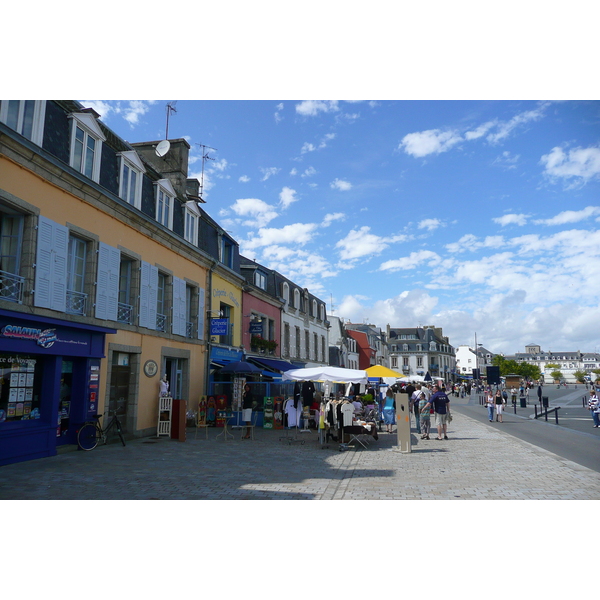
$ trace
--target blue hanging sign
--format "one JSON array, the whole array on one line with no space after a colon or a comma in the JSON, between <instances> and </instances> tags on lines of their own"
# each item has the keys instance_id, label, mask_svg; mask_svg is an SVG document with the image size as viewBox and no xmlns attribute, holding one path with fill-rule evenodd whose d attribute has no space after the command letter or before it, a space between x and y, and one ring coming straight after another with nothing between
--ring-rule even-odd
<instances>
[{"instance_id":1,"label":"blue hanging sign","mask_svg":"<svg viewBox=\"0 0 600 600\"><path fill-rule=\"evenodd\" d=\"M210 331L210 335L228 335L228 326L229 318L222 318L220 319L211 319Z\"/></svg>"}]
</instances>

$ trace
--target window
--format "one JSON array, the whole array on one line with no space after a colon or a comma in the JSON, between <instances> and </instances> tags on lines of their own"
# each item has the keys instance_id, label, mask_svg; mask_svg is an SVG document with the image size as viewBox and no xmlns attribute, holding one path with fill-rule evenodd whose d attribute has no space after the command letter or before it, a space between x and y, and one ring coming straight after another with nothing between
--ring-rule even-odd
<instances>
[{"instance_id":1,"label":"window","mask_svg":"<svg viewBox=\"0 0 600 600\"><path fill-rule=\"evenodd\" d=\"M155 183L156 195L156 220L161 224L169 229L172 229L173 217L173 209L174 199L176 195L174 190L169 180L163 179Z\"/></svg>"},{"instance_id":2,"label":"window","mask_svg":"<svg viewBox=\"0 0 600 600\"><path fill-rule=\"evenodd\" d=\"M119 193L121 198L137 208L141 208L141 198L142 176L145 171L143 164L135 151L120 153L121 160L120 175L120 188Z\"/></svg>"},{"instance_id":3,"label":"window","mask_svg":"<svg viewBox=\"0 0 600 600\"><path fill-rule=\"evenodd\" d=\"M44 120L45 114L45 101L25 100L10 100L1 102L0 109L0 121L26 138L40 146L42 145Z\"/></svg>"},{"instance_id":4,"label":"window","mask_svg":"<svg viewBox=\"0 0 600 600\"><path fill-rule=\"evenodd\" d=\"M301 341L300 328L296 326L295 329L295 352L296 350L295 357L300 359L301 355Z\"/></svg>"},{"instance_id":5,"label":"window","mask_svg":"<svg viewBox=\"0 0 600 600\"><path fill-rule=\"evenodd\" d=\"M44 360L35 355L0 353L0 380L8 384L0 386L0 413L4 415L6 422L36 419L40 419L41 414L42 381ZM0 426L4 425L0 421Z\"/></svg>"},{"instance_id":6,"label":"window","mask_svg":"<svg viewBox=\"0 0 600 600\"><path fill-rule=\"evenodd\" d=\"M316 300L313 299L312 304L312 316L316 317L318 316L317 309L317 304Z\"/></svg>"},{"instance_id":7,"label":"window","mask_svg":"<svg viewBox=\"0 0 600 600\"><path fill-rule=\"evenodd\" d=\"M118 295L118 312L117 321L124 323L133 324L133 307L131 303L132 299L132 283L133 261L128 259L123 259L120 261Z\"/></svg>"},{"instance_id":8,"label":"window","mask_svg":"<svg viewBox=\"0 0 600 600\"><path fill-rule=\"evenodd\" d=\"M300 293L298 289L295 289L294 292L294 306L297 310L298 309L300 308L301 298Z\"/></svg>"},{"instance_id":9,"label":"window","mask_svg":"<svg viewBox=\"0 0 600 600\"><path fill-rule=\"evenodd\" d=\"M321 304L319 308L320 308L319 312L319 316L320 320L325 320L325 308L323 304Z\"/></svg>"},{"instance_id":10,"label":"window","mask_svg":"<svg viewBox=\"0 0 600 600\"><path fill-rule=\"evenodd\" d=\"M87 255L87 245L86 241L71 235L69 239L67 263L67 282L66 313L84 315L86 314L87 294L84 293L85 283L85 270Z\"/></svg>"},{"instance_id":11,"label":"window","mask_svg":"<svg viewBox=\"0 0 600 600\"><path fill-rule=\"evenodd\" d=\"M226 304L222 303L220 305L220 309L222 317L227 319L227 325L228 327L227 334L220 336L220 343L231 346L233 341L232 330L231 315L232 317L232 307Z\"/></svg>"},{"instance_id":12,"label":"window","mask_svg":"<svg viewBox=\"0 0 600 600\"><path fill-rule=\"evenodd\" d=\"M158 329L158 318L157 313L159 289L159 277L158 268L144 261L141 261L141 277L139 285L139 300L138 323L140 327L145 327L154 330ZM162 292L164 301L164 286ZM162 325L164 328L164 320ZM164 331L164 329L159 330Z\"/></svg>"},{"instance_id":13,"label":"window","mask_svg":"<svg viewBox=\"0 0 600 600\"><path fill-rule=\"evenodd\" d=\"M198 218L199 217L190 210L186 208L185 217L185 232L184 234L185 240L195 245L197 244Z\"/></svg>"},{"instance_id":14,"label":"window","mask_svg":"<svg viewBox=\"0 0 600 600\"><path fill-rule=\"evenodd\" d=\"M0 299L21 303L23 294L24 279L19 276L20 266L20 259L22 243L24 218L20 215L9 213L7 209L0 205Z\"/></svg>"},{"instance_id":15,"label":"window","mask_svg":"<svg viewBox=\"0 0 600 600\"><path fill-rule=\"evenodd\" d=\"M423 357L417 357L417 368L422 368L423 366Z\"/></svg>"},{"instance_id":16,"label":"window","mask_svg":"<svg viewBox=\"0 0 600 600\"><path fill-rule=\"evenodd\" d=\"M283 356L285 357L289 357L290 355L290 327L289 323L284 323L284 327L283 350Z\"/></svg>"},{"instance_id":17,"label":"window","mask_svg":"<svg viewBox=\"0 0 600 600\"><path fill-rule=\"evenodd\" d=\"M99 181L100 164L102 147L102 143L105 139L103 134L94 117L88 113L75 113L69 116L72 120L71 147L71 152L70 165L78 171L96 182Z\"/></svg>"},{"instance_id":18,"label":"window","mask_svg":"<svg viewBox=\"0 0 600 600\"><path fill-rule=\"evenodd\" d=\"M267 284L267 280L266 276L263 272L259 271L255 271L254 276L254 284L261 289L266 290Z\"/></svg>"},{"instance_id":19,"label":"window","mask_svg":"<svg viewBox=\"0 0 600 600\"><path fill-rule=\"evenodd\" d=\"M282 295L284 302L289 303L289 287L288 283L284 282L282 285Z\"/></svg>"},{"instance_id":20,"label":"window","mask_svg":"<svg viewBox=\"0 0 600 600\"><path fill-rule=\"evenodd\" d=\"M403 357L403 367L408 367L409 365L409 358L407 357Z\"/></svg>"},{"instance_id":21,"label":"window","mask_svg":"<svg viewBox=\"0 0 600 600\"><path fill-rule=\"evenodd\" d=\"M318 361L318 353L319 349L318 338L318 334L314 332L313 337L314 353L314 357L315 361Z\"/></svg>"},{"instance_id":22,"label":"window","mask_svg":"<svg viewBox=\"0 0 600 600\"><path fill-rule=\"evenodd\" d=\"M398 358L395 356L394 355L391 359L391 368L394 369L398 367Z\"/></svg>"},{"instance_id":23,"label":"window","mask_svg":"<svg viewBox=\"0 0 600 600\"><path fill-rule=\"evenodd\" d=\"M310 359L310 335L308 330L305 330L305 355L306 359Z\"/></svg>"},{"instance_id":24,"label":"window","mask_svg":"<svg viewBox=\"0 0 600 600\"><path fill-rule=\"evenodd\" d=\"M221 262L226 266L233 269L233 263L234 247L233 243L229 239L222 235L221 240L220 250L221 256Z\"/></svg>"},{"instance_id":25,"label":"window","mask_svg":"<svg viewBox=\"0 0 600 600\"><path fill-rule=\"evenodd\" d=\"M165 274L158 272L157 289L157 304L156 325L156 329L162 332L166 332L167 328L167 311L166 288L167 277Z\"/></svg>"},{"instance_id":26,"label":"window","mask_svg":"<svg viewBox=\"0 0 600 600\"><path fill-rule=\"evenodd\" d=\"M186 285L186 338L192 338L197 337L197 332L194 331L194 317L192 309L192 301L194 298L194 288L189 285Z\"/></svg>"}]
</instances>

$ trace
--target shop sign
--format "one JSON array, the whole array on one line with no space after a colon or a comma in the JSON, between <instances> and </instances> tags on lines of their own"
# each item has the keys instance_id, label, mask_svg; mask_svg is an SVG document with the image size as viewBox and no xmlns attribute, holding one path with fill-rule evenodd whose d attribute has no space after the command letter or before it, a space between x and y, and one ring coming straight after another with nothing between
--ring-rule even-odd
<instances>
[{"instance_id":1,"label":"shop sign","mask_svg":"<svg viewBox=\"0 0 600 600\"><path fill-rule=\"evenodd\" d=\"M45 330L34 328L18 326L9 324L3 327L0 332L3 337L15 339L22 339L35 341L41 347L46 349L52 347L58 339L56 335L56 329L47 329Z\"/></svg>"},{"instance_id":2,"label":"shop sign","mask_svg":"<svg viewBox=\"0 0 600 600\"><path fill-rule=\"evenodd\" d=\"M250 323L249 332L251 334L258 335L262 334L263 330L263 327L262 322L252 322Z\"/></svg>"},{"instance_id":3,"label":"shop sign","mask_svg":"<svg viewBox=\"0 0 600 600\"><path fill-rule=\"evenodd\" d=\"M228 325L229 319L226 318L222 319L211 319L210 331L210 335L227 335L228 331Z\"/></svg>"}]
</instances>

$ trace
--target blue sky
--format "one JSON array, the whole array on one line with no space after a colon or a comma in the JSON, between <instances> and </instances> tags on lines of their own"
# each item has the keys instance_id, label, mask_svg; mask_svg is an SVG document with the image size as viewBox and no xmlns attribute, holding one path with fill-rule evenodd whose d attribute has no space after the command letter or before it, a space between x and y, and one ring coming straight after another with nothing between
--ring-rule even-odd
<instances>
[{"instance_id":1,"label":"blue sky","mask_svg":"<svg viewBox=\"0 0 600 600\"><path fill-rule=\"evenodd\" d=\"M169 138L185 137L191 145L189 176L201 178L201 145L209 146L204 179L205 210L236 238L244 255L281 272L327 302L328 312L352 321L403 327L432 324L441 327L453 345L481 343L494 352L522 352L527 343L538 343L546 350L600 351L597 326L600 322L600 103L596 101L342 101L177 101L169 120ZM107 125L130 142L164 139L167 101L86 101L82 103L96 108Z\"/></svg>"}]
</instances>

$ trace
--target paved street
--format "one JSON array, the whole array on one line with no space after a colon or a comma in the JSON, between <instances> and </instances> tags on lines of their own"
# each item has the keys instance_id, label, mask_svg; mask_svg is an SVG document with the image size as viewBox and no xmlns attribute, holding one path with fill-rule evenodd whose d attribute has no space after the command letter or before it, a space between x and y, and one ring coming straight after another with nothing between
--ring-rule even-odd
<instances>
[{"instance_id":1,"label":"paved street","mask_svg":"<svg viewBox=\"0 0 600 600\"><path fill-rule=\"evenodd\" d=\"M600 473L510 435L497 426L468 416L456 408L447 441L423 441L414 436L413 453L402 454L395 449L396 436L384 433L365 450L356 448L342 453L333 441L327 449L319 446L316 433L299 433L295 436L306 443L279 441L283 432L257 429L254 440L240 440L240 431L235 431L235 439L225 442L215 437L221 430L210 430L207 441L202 430L194 440L195 430L188 430L187 442L152 438L132 440L124 448L119 444L110 444L90 452L69 451L55 457L0 467L0 499L308 499L360 500L381 499L600 499Z\"/></svg>"}]
</instances>

